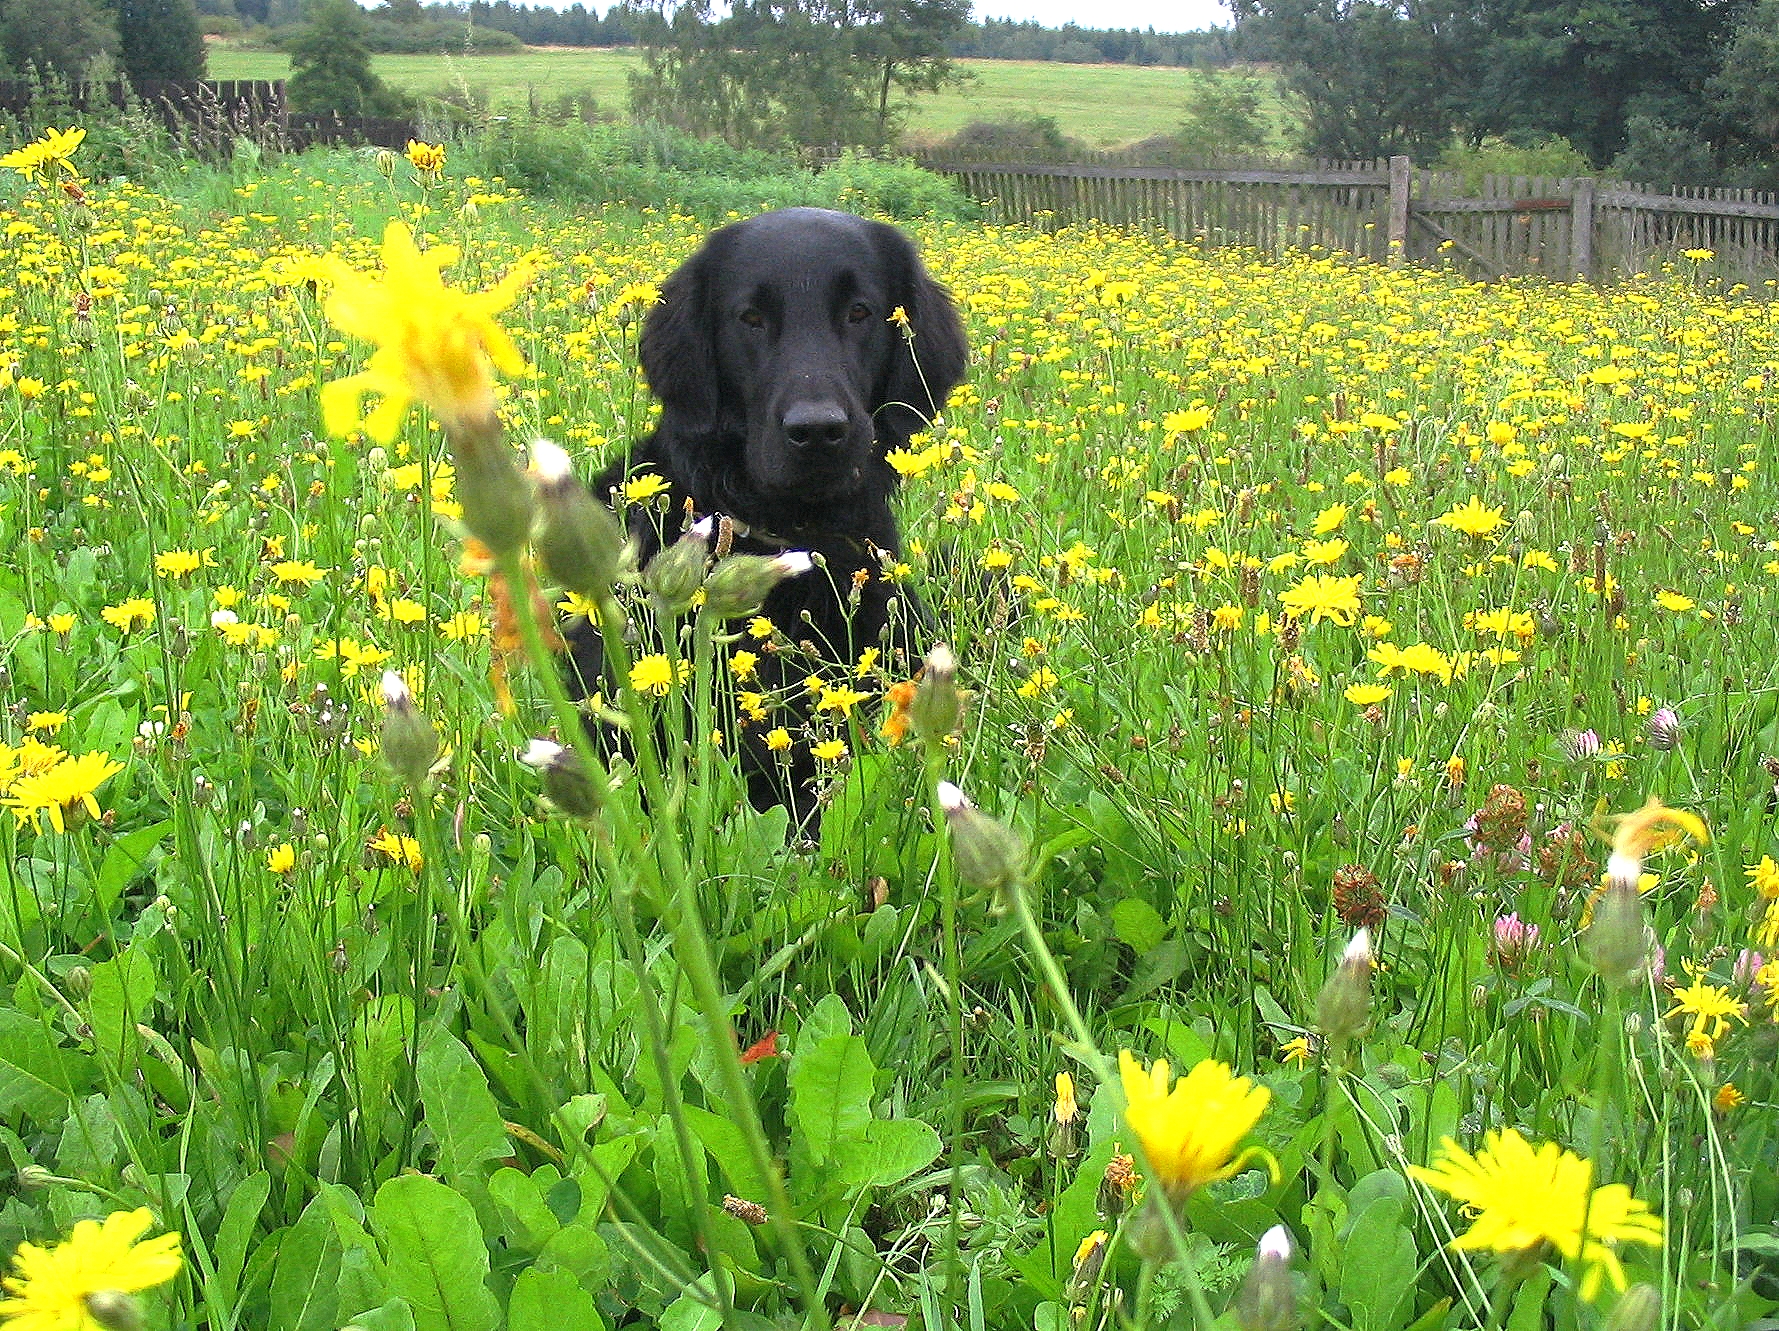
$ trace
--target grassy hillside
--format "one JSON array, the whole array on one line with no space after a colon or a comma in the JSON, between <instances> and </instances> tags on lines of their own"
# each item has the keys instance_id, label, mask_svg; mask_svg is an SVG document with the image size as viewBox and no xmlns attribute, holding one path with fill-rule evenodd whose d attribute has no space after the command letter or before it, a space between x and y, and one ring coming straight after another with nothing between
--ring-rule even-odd
<instances>
[{"instance_id":1,"label":"grassy hillside","mask_svg":"<svg viewBox=\"0 0 1779 1331\"><path fill-rule=\"evenodd\" d=\"M1002 120L1039 115L1054 116L1064 132L1099 147L1112 147L1177 128L1184 117L1188 91L1199 74L1187 69L1107 65L1073 65L1048 62L963 61L972 79L964 88L920 98L908 129L912 139L942 138L975 120ZM377 72L398 87L421 91L441 90L459 83L486 92L495 106L521 105L532 98L549 103L565 97L590 99L602 107L621 112L626 103L626 75L637 63L632 51L530 49L516 56L385 55L377 58ZM210 50L210 75L224 79L273 79L288 74L288 59L281 54L219 45Z\"/></svg>"}]
</instances>

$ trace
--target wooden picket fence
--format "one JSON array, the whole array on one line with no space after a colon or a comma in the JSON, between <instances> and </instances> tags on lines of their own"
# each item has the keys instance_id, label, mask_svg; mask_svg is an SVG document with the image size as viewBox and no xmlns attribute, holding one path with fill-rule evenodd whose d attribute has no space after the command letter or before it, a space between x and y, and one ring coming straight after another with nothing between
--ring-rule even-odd
<instances>
[{"instance_id":1,"label":"wooden picket fence","mask_svg":"<svg viewBox=\"0 0 1779 1331\"><path fill-rule=\"evenodd\" d=\"M1156 227L1203 244L1244 246L1272 255L1286 249L1335 251L1385 262L1448 262L1480 278L1537 273L1558 280L1614 280L1676 259L1687 251L1710 251L1713 275L1753 287L1779 280L1779 196L1763 191L1697 188L1666 192L1633 183L1598 179L1488 176L1478 180L1416 167L1406 156L1367 162L1308 162L1278 166L1146 166L1108 159L1066 163L970 161L926 152L916 159L926 168L955 177L967 193L988 205L992 219L1050 226L1096 222L1129 227Z\"/></svg>"}]
</instances>

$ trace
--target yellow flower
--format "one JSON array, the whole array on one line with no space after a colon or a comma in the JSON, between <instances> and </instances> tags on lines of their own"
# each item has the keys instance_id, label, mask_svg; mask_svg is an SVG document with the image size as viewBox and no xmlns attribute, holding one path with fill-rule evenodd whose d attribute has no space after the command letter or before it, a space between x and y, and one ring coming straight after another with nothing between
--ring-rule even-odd
<instances>
[{"instance_id":1,"label":"yellow flower","mask_svg":"<svg viewBox=\"0 0 1779 1331\"><path fill-rule=\"evenodd\" d=\"M516 347L491 316L511 306L530 271L521 264L490 290L479 293L456 292L444 286L439 273L457 258L456 247L439 246L422 253L404 223L390 222L381 252L386 276L380 282L337 261L331 267L332 288L324 305L329 319L346 333L378 345L362 373L325 384L321 393L324 420L329 433L342 436L361 428L379 442L391 443L413 401L424 403L448 423L488 420L495 410L490 364L511 376L527 369ZM376 392L383 400L361 421L359 413L362 396Z\"/></svg>"},{"instance_id":2,"label":"yellow flower","mask_svg":"<svg viewBox=\"0 0 1779 1331\"><path fill-rule=\"evenodd\" d=\"M1592 1164L1551 1142L1536 1149L1511 1127L1487 1133L1482 1150L1473 1157L1448 1137L1441 1142L1441 1154L1432 1167L1408 1166L1410 1177L1461 1202L1475 1219L1469 1230L1452 1241L1455 1248L1527 1255L1547 1243L1569 1260L1579 1260L1586 1268L1578 1292L1590 1303L1597 1296L1603 1275L1620 1291L1628 1283L1614 1248L1624 1241L1659 1246L1663 1239L1663 1221L1621 1183L1592 1188Z\"/></svg>"},{"instance_id":3,"label":"yellow flower","mask_svg":"<svg viewBox=\"0 0 1779 1331\"><path fill-rule=\"evenodd\" d=\"M1698 816L1685 810L1669 808L1653 795L1641 809L1618 817L1605 876L1607 883L1621 882L1634 886L1640 881L1642 860L1650 853L1686 836L1703 845L1709 838L1706 826Z\"/></svg>"},{"instance_id":4,"label":"yellow flower","mask_svg":"<svg viewBox=\"0 0 1779 1331\"><path fill-rule=\"evenodd\" d=\"M836 738L823 741L813 746L810 751L813 757L818 761L826 763L838 763L848 755L849 750L842 740ZM770 744L771 736L767 738Z\"/></svg>"},{"instance_id":5,"label":"yellow flower","mask_svg":"<svg viewBox=\"0 0 1779 1331\"><path fill-rule=\"evenodd\" d=\"M1318 537L1325 536L1340 528L1344 523L1349 511L1348 504L1338 502L1320 511L1313 524L1312 535Z\"/></svg>"},{"instance_id":6,"label":"yellow flower","mask_svg":"<svg viewBox=\"0 0 1779 1331\"><path fill-rule=\"evenodd\" d=\"M154 560L155 572L161 576L171 578L181 578L201 568L215 567L214 546L201 551L171 550L156 554Z\"/></svg>"},{"instance_id":7,"label":"yellow flower","mask_svg":"<svg viewBox=\"0 0 1779 1331\"><path fill-rule=\"evenodd\" d=\"M636 692L664 696L670 691L673 681L673 667L667 657L658 653L644 656L633 664L629 676L631 688Z\"/></svg>"},{"instance_id":8,"label":"yellow flower","mask_svg":"<svg viewBox=\"0 0 1779 1331\"><path fill-rule=\"evenodd\" d=\"M1713 1108L1721 1115L1726 1115L1746 1102L1746 1096L1732 1083L1723 1083L1713 1096Z\"/></svg>"},{"instance_id":9,"label":"yellow flower","mask_svg":"<svg viewBox=\"0 0 1779 1331\"><path fill-rule=\"evenodd\" d=\"M1389 698L1392 692L1390 686L1379 684L1355 684L1348 687L1344 692L1345 699L1356 706L1364 707L1378 704Z\"/></svg>"},{"instance_id":10,"label":"yellow flower","mask_svg":"<svg viewBox=\"0 0 1779 1331\"><path fill-rule=\"evenodd\" d=\"M145 628L153 623L156 615L155 603L147 598L135 597L114 606L106 606L101 609L101 619L127 634L137 628Z\"/></svg>"},{"instance_id":11,"label":"yellow flower","mask_svg":"<svg viewBox=\"0 0 1779 1331\"><path fill-rule=\"evenodd\" d=\"M1729 1031L1729 1018L1747 1024L1746 1007L1723 987L1707 984L1695 973L1690 985L1674 990L1675 1005L1664 1015L1669 1018L1679 1015L1692 1017L1689 1032L1703 1035L1714 1042L1722 1039Z\"/></svg>"},{"instance_id":12,"label":"yellow flower","mask_svg":"<svg viewBox=\"0 0 1779 1331\"><path fill-rule=\"evenodd\" d=\"M310 585L320 580L328 570L319 569L313 561L303 560L281 560L271 566L270 572L280 583Z\"/></svg>"},{"instance_id":13,"label":"yellow flower","mask_svg":"<svg viewBox=\"0 0 1779 1331\"><path fill-rule=\"evenodd\" d=\"M1185 411L1172 412L1165 415L1162 424L1164 431L1170 435L1190 434L1202 429L1211 419L1213 412L1212 407L1200 405Z\"/></svg>"},{"instance_id":14,"label":"yellow flower","mask_svg":"<svg viewBox=\"0 0 1779 1331\"><path fill-rule=\"evenodd\" d=\"M1053 1110L1053 1117L1058 1124L1066 1125L1074 1121L1079 1112L1074 1083L1071 1074L1066 1071L1056 1073L1055 1082L1055 1102Z\"/></svg>"},{"instance_id":15,"label":"yellow flower","mask_svg":"<svg viewBox=\"0 0 1779 1331\"><path fill-rule=\"evenodd\" d=\"M1770 900L1779 899L1779 865L1769 856L1764 855L1759 863L1745 868L1744 872L1750 883L1763 899Z\"/></svg>"},{"instance_id":16,"label":"yellow flower","mask_svg":"<svg viewBox=\"0 0 1779 1331\"><path fill-rule=\"evenodd\" d=\"M1695 601L1679 593L1669 590L1662 590L1655 595L1655 603L1662 608L1675 613L1682 613L1695 607Z\"/></svg>"},{"instance_id":17,"label":"yellow flower","mask_svg":"<svg viewBox=\"0 0 1779 1331\"><path fill-rule=\"evenodd\" d=\"M411 873L419 874L424 866L424 859L421 846L416 838L402 836L384 827L368 844L368 849L380 853L391 863L405 866Z\"/></svg>"},{"instance_id":18,"label":"yellow flower","mask_svg":"<svg viewBox=\"0 0 1779 1331\"><path fill-rule=\"evenodd\" d=\"M1281 603L1287 614L1294 618L1310 616L1312 626L1325 618L1342 627L1350 627L1360 607L1358 591L1362 576L1339 577L1323 574L1311 574L1280 596Z\"/></svg>"},{"instance_id":19,"label":"yellow flower","mask_svg":"<svg viewBox=\"0 0 1779 1331\"><path fill-rule=\"evenodd\" d=\"M16 780L4 802L20 824L28 821L41 832L40 814L47 813L56 832L65 832L69 814L81 809L96 820L101 813L95 797L96 789L113 775L123 770L123 764L96 750L78 757L65 757L46 770L23 776Z\"/></svg>"},{"instance_id":20,"label":"yellow flower","mask_svg":"<svg viewBox=\"0 0 1779 1331\"><path fill-rule=\"evenodd\" d=\"M1233 1176L1253 1154L1252 1150L1234 1154L1239 1141L1250 1133L1270 1100L1270 1090L1234 1076L1228 1065L1212 1060L1202 1061L1172 1088L1168 1061L1159 1059L1147 1071L1129 1051L1120 1051L1120 1069L1126 1100L1124 1119L1141 1142L1150 1167L1163 1190L1176 1202L1208 1183Z\"/></svg>"},{"instance_id":21,"label":"yellow flower","mask_svg":"<svg viewBox=\"0 0 1779 1331\"><path fill-rule=\"evenodd\" d=\"M623 498L630 503L639 503L669 490L672 484L656 473L644 473L626 481L622 488Z\"/></svg>"},{"instance_id":22,"label":"yellow flower","mask_svg":"<svg viewBox=\"0 0 1779 1331\"><path fill-rule=\"evenodd\" d=\"M1465 504L1456 506L1442 517L1433 519L1433 525L1444 525L1474 537L1485 537L1492 534L1505 524L1502 508L1484 508L1479 497L1474 496Z\"/></svg>"},{"instance_id":23,"label":"yellow flower","mask_svg":"<svg viewBox=\"0 0 1779 1331\"><path fill-rule=\"evenodd\" d=\"M768 749L773 752L784 752L790 748L792 741L790 734L784 727L775 727L766 734L765 741Z\"/></svg>"},{"instance_id":24,"label":"yellow flower","mask_svg":"<svg viewBox=\"0 0 1779 1331\"><path fill-rule=\"evenodd\" d=\"M435 175L442 170L446 157L445 145L433 145L411 139L407 141L405 153L407 159L416 171L430 175Z\"/></svg>"},{"instance_id":25,"label":"yellow flower","mask_svg":"<svg viewBox=\"0 0 1779 1331\"><path fill-rule=\"evenodd\" d=\"M271 873L281 876L288 874L294 869L296 862L296 853L292 845L287 842L272 848L266 855L266 867Z\"/></svg>"},{"instance_id":26,"label":"yellow flower","mask_svg":"<svg viewBox=\"0 0 1779 1331\"><path fill-rule=\"evenodd\" d=\"M89 1219L77 1221L67 1241L47 1248L21 1242L13 1259L14 1274L0 1280L9 1297L0 1300L0 1318L8 1323L10 1331L93 1331L99 1325L89 1310L89 1298L112 1293L132 1294L170 1281L181 1271L180 1234L166 1233L144 1242L138 1242L154 1222L149 1209L112 1212L103 1222Z\"/></svg>"},{"instance_id":27,"label":"yellow flower","mask_svg":"<svg viewBox=\"0 0 1779 1331\"><path fill-rule=\"evenodd\" d=\"M1389 433L1400 429L1402 423L1395 418L1372 411L1367 411L1361 414L1359 423L1362 428L1378 430L1383 433Z\"/></svg>"},{"instance_id":28,"label":"yellow flower","mask_svg":"<svg viewBox=\"0 0 1779 1331\"><path fill-rule=\"evenodd\" d=\"M1305 1067L1312 1060L1313 1054L1309 1039L1305 1036L1298 1036L1282 1045L1280 1051L1280 1060L1294 1067Z\"/></svg>"}]
</instances>

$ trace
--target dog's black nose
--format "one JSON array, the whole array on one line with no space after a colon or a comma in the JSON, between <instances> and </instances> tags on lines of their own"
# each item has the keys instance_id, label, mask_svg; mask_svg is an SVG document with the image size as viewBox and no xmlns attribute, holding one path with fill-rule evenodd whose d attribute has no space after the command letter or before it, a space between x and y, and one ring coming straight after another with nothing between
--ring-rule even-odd
<instances>
[{"instance_id":1,"label":"dog's black nose","mask_svg":"<svg viewBox=\"0 0 1779 1331\"><path fill-rule=\"evenodd\" d=\"M849 420L844 408L832 403L801 403L788 408L782 422L785 435L792 444L801 447L832 447L842 442L848 434Z\"/></svg>"}]
</instances>

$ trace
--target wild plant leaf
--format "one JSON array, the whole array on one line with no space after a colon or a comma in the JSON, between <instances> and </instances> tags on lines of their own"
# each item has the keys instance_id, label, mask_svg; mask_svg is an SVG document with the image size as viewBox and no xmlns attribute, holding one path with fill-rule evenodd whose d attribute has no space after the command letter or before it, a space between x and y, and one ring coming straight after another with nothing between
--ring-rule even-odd
<instances>
[{"instance_id":1,"label":"wild plant leaf","mask_svg":"<svg viewBox=\"0 0 1779 1331\"><path fill-rule=\"evenodd\" d=\"M486 1282L491 1263L473 1206L459 1193L431 1177L409 1174L390 1179L378 1189L371 1212L372 1227L386 1247L388 1295L405 1298L413 1309L416 1331L494 1331L501 1311Z\"/></svg>"}]
</instances>

